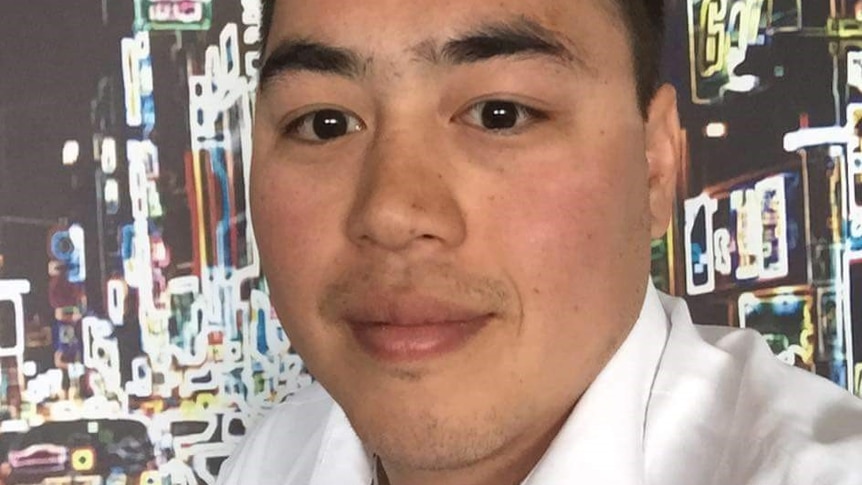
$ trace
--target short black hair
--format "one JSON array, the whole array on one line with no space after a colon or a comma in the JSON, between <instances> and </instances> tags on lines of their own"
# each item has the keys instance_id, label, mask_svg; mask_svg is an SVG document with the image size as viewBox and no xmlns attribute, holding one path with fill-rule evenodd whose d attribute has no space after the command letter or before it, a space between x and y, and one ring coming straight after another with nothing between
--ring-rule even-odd
<instances>
[{"instance_id":1,"label":"short black hair","mask_svg":"<svg viewBox=\"0 0 862 485\"><path fill-rule=\"evenodd\" d=\"M629 36L632 52L639 107L642 114L646 115L649 105L659 86L661 77L662 51L665 29L665 15L664 0L615 0L619 9L623 12L623 17ZM263 0L271 3L275 0Z\"/></svg>"},{"instance_id":2,"label":"short black hair","mask_svg":"<svg viewBox=\"0 0 862 485\"><path fill-rule=\"evenodd\" d=\"M628 31L632 54L639 108L642 114L646 115L648 107L659 85L662 47L665 27L664 6L664 0L614 0L622 15L625 26ZM266 44L271 28L276 0L261 0L262 4L260 33L261 43L261 52L265 52Z\"/></svg>"}]
</instances>

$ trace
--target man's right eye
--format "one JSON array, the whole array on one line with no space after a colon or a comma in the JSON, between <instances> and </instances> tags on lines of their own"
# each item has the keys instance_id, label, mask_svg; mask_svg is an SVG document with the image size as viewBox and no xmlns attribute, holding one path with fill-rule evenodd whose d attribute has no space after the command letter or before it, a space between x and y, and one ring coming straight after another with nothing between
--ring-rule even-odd
<instances>
[{"instance_id":1,"label":"man's right eye","mask_svg":"<svg viewBox=\"0 0 862 485\"><path fill-rule=\"evenodd\" d=\"M292 121L286 126L284 131L287 136L302 141L312 143L324 143L365 129L365 125L357 116L344 111L333 109L323 109L308 113Z\"/></svg>"}]
</instances>

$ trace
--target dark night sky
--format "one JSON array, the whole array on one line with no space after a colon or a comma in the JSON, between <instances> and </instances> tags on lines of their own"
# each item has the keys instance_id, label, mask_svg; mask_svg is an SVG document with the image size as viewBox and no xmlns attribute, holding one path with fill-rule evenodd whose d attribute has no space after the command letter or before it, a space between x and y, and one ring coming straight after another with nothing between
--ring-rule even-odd
<instances>
[{"instance_id":1,"label":"dark night sky","mask_svg":"<svg viewBox=\"0 0 862 485\"><path fill-rule=\"evenodd\" d=\"M98 0L35 0L24 2L6 2L0 9L0 111L0 215L49 220L67 216L87 218L92 210L93 193L92 168L80 167L70 169L61 165L61 153L64 140L73 139L81 143L81 157L91 157L90 101L94 98L99 79L118 71L120 54L119 39L130 32L133 17L131 1L108 0L108 24L103 23L102 3ZM46 269L45 228L6 222L0 229L0 253L5 254L6 266L2 274L4 278L34 277ZM34 301L46 301L38 284L29 297L28 309L35 310ZM73 182L77 171L77 188Z\"/></svg>"},{"instance_id":2,"label":"dark night sky","mask_svg":"<svg viewBox=\"0 0 862 485\"><path fill-rule=\"evenodd\" d=\"M90 101L95 95L98 79L116 69L119 52L119 38L122 32L128 32L132 22L131 2L110 2L115 8L128 3L127 12L109 11L110 26L103 26L101 2L94 0L39 0L26 2L15 2L14 7L4 6L0 18L0 107L1 142L0 162L3 166L2 201L0 213L41 217L51 217L68 213L70 172L62 167L59 156L65 139L76 139L83 144L90 136ZM38 197L41 204L32 204L33 197Z\"/></svg>"},{"instance_id":3,"label":"dark night sky","mask_svg":"<svg viewBox=\"0 0 862 485\"><path fill-rule=\"evenodd\" d=\"M132 35L134 0L104 0L108 10L103 12L103 0L30 0L26 2L5 2L0 8L0 185L0 217L11 216L48 221L64 217L83 224L87 235L88 266L93 270L97 253L95 230L96 203L91 139L95 130L91 121L91 101L95 98L100 78L113 78L116 104L109 111L118 117L112 130L120 142L127 138L140 138L140 133L124 126L120 39ZM190 246L182 171L183 154L188 144L185 77L178 74L185 66L184 61L174 57L173 45L177 40L173 32L163 31L151 34L152 61L155 79L156 128L151 136L159 148L162 167L169 190L161 195L169 215L164 220L166 241L172 245L175 259L188 259ZM25 278L34 281L33 291L25 303L29 313L49 311L43 280L48 259L45 242L47 233L45 227L0 222L0 254L5 254L5 269L0 270L1 278ZM184 32L181 41L192 59L202 59L201 45L217 43L220 25L241 18L241 2L214 2L213 29L204 33ZM61 161L62 146L66 140L77 140L81 147L81 159L76 167L63 167ZM98 298L98 280L88 277L88 295ZM123 193L125 183L121 165L117 175ZM122 198L120 221L130 219L123 216Z\"/></svg>"}]
</instances>

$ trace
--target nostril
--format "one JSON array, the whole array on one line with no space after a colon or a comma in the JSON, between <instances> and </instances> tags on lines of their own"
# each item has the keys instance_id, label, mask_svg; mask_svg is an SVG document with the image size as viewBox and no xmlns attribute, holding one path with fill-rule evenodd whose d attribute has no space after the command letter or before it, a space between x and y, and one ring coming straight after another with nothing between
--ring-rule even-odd
<instances>
[{"instance_id":1,"label":"nostril","mask_svg":"<svg viewBox=\"0 0 862 485\"><path fill-rule=\"evenodd\" d=\"M439 238L432 233L419 233L421 232L413 227L409 232L411 239L418 239L435 240Z\"/></svg>"}]
</instances>

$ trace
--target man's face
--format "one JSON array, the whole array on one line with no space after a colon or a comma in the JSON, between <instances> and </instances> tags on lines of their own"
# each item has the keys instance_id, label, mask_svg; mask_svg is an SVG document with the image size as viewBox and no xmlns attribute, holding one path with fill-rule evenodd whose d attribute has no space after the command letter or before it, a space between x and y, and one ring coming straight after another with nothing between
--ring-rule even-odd
<instances>
[{"instance_id":1,"label":"man's face","mask_svg":"<svg viewBox=\"0 0 862 485\"><path fill-rule=\"evenodd\" d=\"M646 161L650 132L638 110L631 57L622 19L610 3L555 0L434 0L304 1L278 0L268 46L271 61L264 70L257 108L252 175L252 210L260 251L276 308L292 342L313 373L340 404L367 446L394 464L428 469L465 466L548 431L566 414L626 336L641 310L648 275L650 233L667 222L652 163Z\"/></svg>"}]
</instances>

